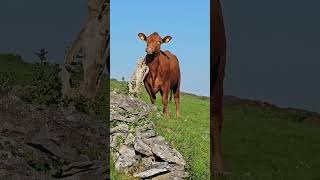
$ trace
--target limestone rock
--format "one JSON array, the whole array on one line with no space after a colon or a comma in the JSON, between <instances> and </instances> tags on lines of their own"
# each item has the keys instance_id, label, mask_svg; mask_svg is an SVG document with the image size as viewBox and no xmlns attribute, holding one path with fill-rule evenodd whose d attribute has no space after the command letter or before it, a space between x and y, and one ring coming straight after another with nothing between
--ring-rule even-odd
<instances>
[{"instance_id":1,"label":"limestone rock","mask_svg":"<svg viewBox=\"0 0 320 180\"><path fill-rule=\"evenodd\" d=\"M121 145L119 149L120 156L118 158L116 162L115 166L117 170L122 171L126 168L127 168L133 165L136 161L135 157L136 155L134 149L130 148L129 147L125 145Z\"/></svg>"},{"instance_id":2,"label":"limestone rock","mask_svg":"<svg viewBox=\"0 0 320 180\"><path fill-rule=\"evenodd\" d=\"M146 140L147 144L151 147L153 153L162 159L168 162L177 163L175 164L183 165L183 167L186 163L182 156L176 149L171 147L168 142L164 141L161 137L156 137Z\"/></svg>"},{"instance_id":3,"label":"limestone rock","mask_svg":"<svg viewBox=\"0 0 320 180\"><path fill-rule=\"evenodd\" d=\"M111 91L110 109L111 115L110 121L115 122L119 124L119 121L125 122L127 126L123 125L118 125L116 127L112 127L111 132L112 133L110 138L112 150L112 157L115 161L116 169L124 173L135 176L134 177L143 179L145 178L149 179L153 178L164 179L184 179L189 176L184 167L186 163L181 154L175 149L161 136L157 136L155 129L155 125L148 115L152 111L150 107L138 98L122 95Z\"/></svg>"},{"instance_id":4,"label":"limestone rock","mask_svg":"<svg viewBox=\"0 0 320 180\"><path fill-rule=\"evenodd\" d=\"M133 144L135 140L135 136L131 133L129 133L124 143L126 145Z\"/></svg>"},{"instance_id":5,"label":"limestone rock","mask_svg":"<svg viewBox=\"0 0 320 180\"><path fill-rule=\"evenodd\" d=\"M147 156L151 156L153 154L151 148L139 138L136 138L135 141L134 146L135 150Z\"/></svg>"},{"instance_id":6,"label":"limestone rock","mask_svg":"<svg viewBox=\"0 0 320 180\"><path fill-rule=\"evenodd\" d=\"M123 171L124 169L129 167L133 165L136 161L134 157L130 157L125 155L120 155L115 164L115 168L120 171Z\"/></svg>"},{"instance_id":7,"label":"limestone rock","mask_svg":"<svg viewBox=\"0 0 320 180\"><path fill-rule=\"evenodd\" d=\"M111 128L110 132L111 134L116 133L120 133L118 132L122 133L126 133L130 130L129 129L128 125L124 124L120 124L122 125L118 125L117 127Z\"/></svg>"},{"instance_id":8,"label":"limestone rock","mask_svg":"<svg viewBox=\"0 0 320 180\"><path fill-rule=\"evenodd\" d=\"M145 178L147 178L155 175L161 173L166 172L169 170L167 169L168 163L166 162L159 162L161 163L157 163L152 165L148 167L142 172L134 174L134 177Z\"/></svg>"},{"instance_id":9,"label":"limestone rock","mask_svg":"<svg viewBox=\"0 0 320 180\"><path fill-rule=\"evenodd\" d=\"M82 113L74 111L69 111L59 108L34 105L26 103L17 98L12 94L7 94L0 97L0 173L0 179L49 179L98 179L102 178L107 179L109 166L106 163L109 158L109 153L105 150L108 146L109 137L107 128L104 121L99 119L94 119ZM87 152L95 152L94 154Z\"/></svg>"},{"instance_id":10,"label":"limestone rock","mask_svg":"<svg viewBox=\"0 0 320 180\"><path fill-rule=\"evenodd\" d=\"M122 133L113 133L110 138L110 147L115 148L116 148L116 147L121 139L125 139L126 138L126 134Z\"/></svg>"}]
</instances>

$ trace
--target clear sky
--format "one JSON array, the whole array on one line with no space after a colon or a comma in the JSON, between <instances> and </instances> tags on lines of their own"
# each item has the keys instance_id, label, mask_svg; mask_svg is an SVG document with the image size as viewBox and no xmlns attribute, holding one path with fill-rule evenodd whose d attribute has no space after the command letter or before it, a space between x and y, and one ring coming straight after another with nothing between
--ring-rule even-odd
<instances>
[{"instance_id":1,"label":"clear sky","mask_svg":"<svg viewBox=\"0 0 320 180\"><path fill-rule=\"evenodd\" d=\"M282 0L254 1L250 0L232 1L223 0L222 3L226 29L228 38L228 55L227 70L225 88L226 93L244 98L259 99L278 105L285 107L296 107L320 112L320 85L319 81L320 75L320 26L319 22L320 14L320 1L314 0Z\"/></svg>"},{"instance_id":2,"label":"clear sky","mask_svg":"<svg viewBox=\"0 0 320 180\"><path fill-rule=\"evenodd\" d=\"M320 13L320 1L312 0L299 1L295 0L284 0L254 1L250 0L234 1L222 0L222 4L228 41L228 56L225 85L225 93L239 97L263 100L285 107L296 107L320 112L320 85L319 81L320 73L320 27L319 23ZM162 36L171 35L174 39L169 43L161 47L174 52L180 60L182 72L182 90L198 94L209 95L209 0L196 1L168 0L157 1L153 0L111 0L111 75L119 79L124 76L127 80L134 70L138 58L144 55L145 43L139 40L137 36L138 32L149 34L157 30ZM35 59L33 51L43 47L48 48L50 62L62 63L66 44L72 40L85 21L87 13L87 0L57 0L53 1L33 0L1 0L0 7L0 53L17 53L21 55L28 61Z\"/></svg>"},{"instance_id":3,"label":"clear sky","mask_svg":"<svg viewBox=\"0 0 320 180\"><path fill-rule=\"evenodd\" d=\"M111 36L110 40L111 46L111 77L119 79L123 77L127 80L129 80L136 67L137 62L139 57L143 57L145 54L146 43L140 40L137 35L140 31L148 35L154 32L158 32L163 37L169 34L173 38L171 42L162 45L162 50L168 50L175 54L179 59L182 77L181 89L185 92L191 92L200 95L210 96L210 16L209 0L195 1L165 0L141 0L137 1L127 0L111 0Z\"/></svg>"},{"instance_id":4,"label":"clear sky","mask_svg":"<svg viewBox=\"0 0 320 180\"><path fill-rule=\"evenodd\" d=\"M31 0L1 0L0 5L0 22L1 26L0 31L0 53L15 53L21 55L26 61L31 62L35 61L36 57L33 52L43 47L47 48L49 52L48 57L50 62L62 63L64 58L66 45L71 42L84 23L87 15L87 0Z\"/></svg>"}]
</instances>

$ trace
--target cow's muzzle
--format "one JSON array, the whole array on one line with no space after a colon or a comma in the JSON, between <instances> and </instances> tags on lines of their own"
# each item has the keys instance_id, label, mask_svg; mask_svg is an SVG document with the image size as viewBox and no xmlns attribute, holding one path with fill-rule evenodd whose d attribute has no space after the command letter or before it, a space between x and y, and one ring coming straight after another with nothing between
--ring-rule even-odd
<instances>
[{"instance_id":1,"label":"cow's muzzle","mask_svg":"<svg viewBox=\"0 0 320 180\"><path fill-rule=\"evenodd\" d=\"M154 49L152 48L146 48L146 50L144 50L148 53L146 54L154 54Z\"/></svg>"}]
</instances>

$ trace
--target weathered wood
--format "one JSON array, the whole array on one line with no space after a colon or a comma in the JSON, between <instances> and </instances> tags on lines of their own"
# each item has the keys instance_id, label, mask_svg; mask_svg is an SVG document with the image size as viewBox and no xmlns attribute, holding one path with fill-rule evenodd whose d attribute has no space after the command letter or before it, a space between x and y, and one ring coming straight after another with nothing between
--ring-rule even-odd
<instances>
[{"instance_id":1,"label":"weathered wood","mask_svg":"<svg viewBox=\"0 0 320 180\"><path fill-rule=\"evenodd\" d=\"M149 67L147 66L144 58L142 58L138 61L137 66L137 67L131 78L131 80L128 84L129 90L129 95L133 95L138 96L141 94L141 88L144 80L146 76L149 72ZM134 90L133 87L133 83L134 85Z\"/></svg>"},{"instance_id":2,"label":"weathered wood","mask_svg":"<svg viewBox=\"0 0 320 180\"><path fill-rule=\"evenodd\" d=\"M83 96L89 99L93 99L101 83L101 76L104 71L106 65L108 70L105 73L109 74L109 53L109 40L110 32L109 34L110 16L109 1L105 0L88 0L88 14L87 19L80 31L75 37L66 53L64 63L61 67L61 71L60 75L62 82L63 86L62 91L63 95L68 97ZM83 59L81 59L83 67L83 81L80 82L80 87L73 90L69 83L70 77L70 72L68 72L67 67L72 65L79 55L80 52Z\"/></svg>"}]
</instances>

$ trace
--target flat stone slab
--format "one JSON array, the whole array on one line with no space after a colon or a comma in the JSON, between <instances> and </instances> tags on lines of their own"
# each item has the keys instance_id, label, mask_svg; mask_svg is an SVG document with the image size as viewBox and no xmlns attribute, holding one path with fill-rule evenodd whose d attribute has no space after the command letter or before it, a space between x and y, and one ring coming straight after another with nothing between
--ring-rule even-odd
<instances>
[{"instance_id":1,"label":"flat stone slab","mask_svg":"<svg viewBox=\"0 0 320 180\"><path fill-rule=\"evenodd\" d=\"M129 126L125 124L121 124L115 127L110 129L110 134L116 133L120 133L118 132L123 133L127 133L129 130Z\"/></svg>"},{"instance_id":2,"label":"flat stone slab","mask_svg":"<svg viewBox=\"0 0 320 180\"><path fill-rule=\"evenodd\" d=\"M136 138L135 141L134 145L134 149L140 153L141 153L147 156L151 156L153 153L152 154L152 149L145 143L139 138Z\"/></svg>"},{"instance_id":3,"label":"flat stone slab","mask_svg":"<svg viewBox=\"0 0 320 180\"><path fill-rule=\"evenodd\" d=\"M148 167L142 172L134 174L134 177L142 178L146 178L165 172L166 172L169 170L167 169L168 163L166 162L160 162L162 163L157 163Z\"/></svg>"},{"instance_id":4,"label":"flat stone slab","mask_svg":"<svg viewBox=\"0 0 320 180\"><path fill-rule=\"evenodd\" d=\"M168 142L166 142L162 137L158 137L158 136L156 137L147 139L147 140L144 141L151 147L153 153L165 161L174 163L185 166L186 164L186 163L181 154L174 148L170 146Z\"/></svg>"}]
</instances>

